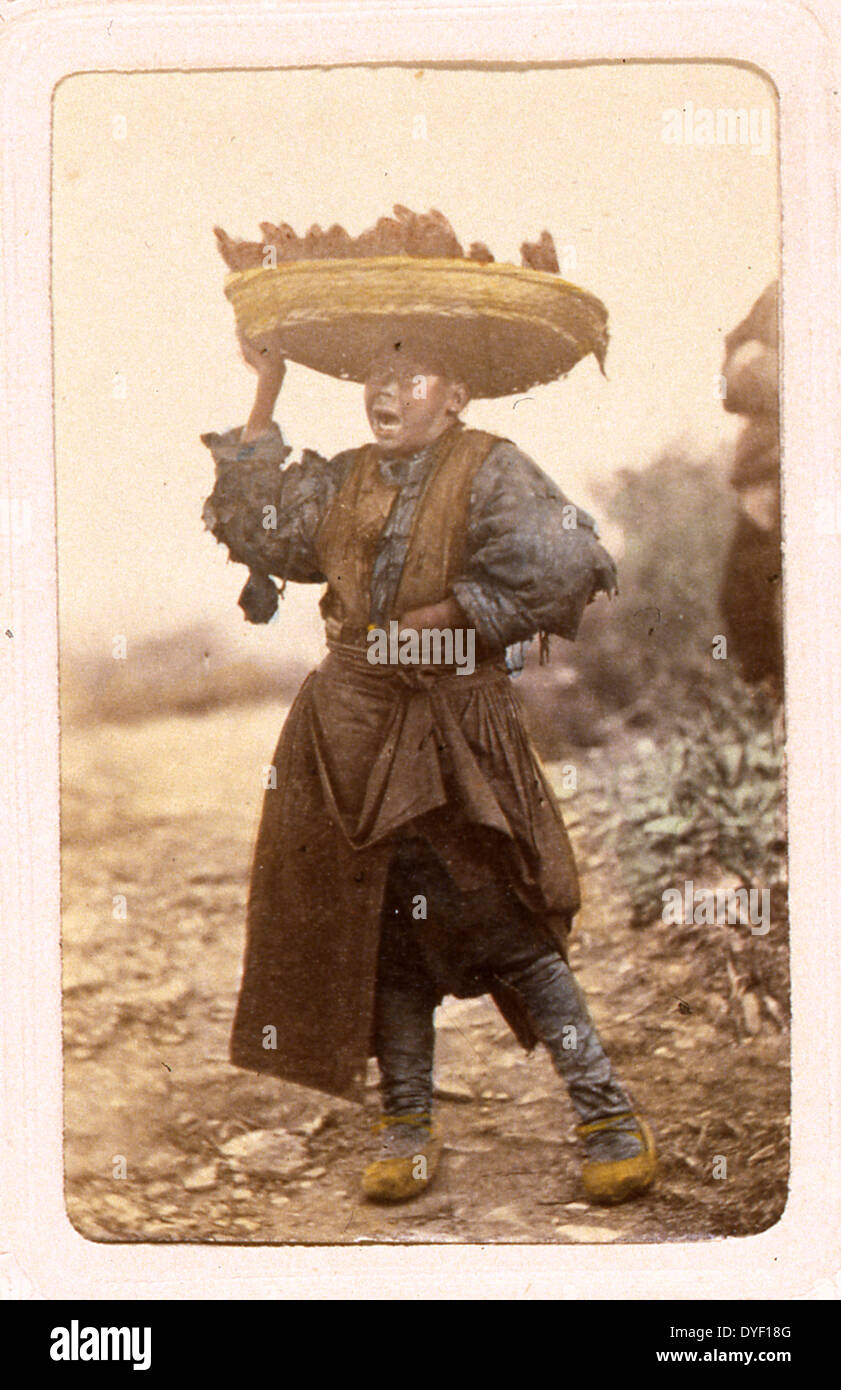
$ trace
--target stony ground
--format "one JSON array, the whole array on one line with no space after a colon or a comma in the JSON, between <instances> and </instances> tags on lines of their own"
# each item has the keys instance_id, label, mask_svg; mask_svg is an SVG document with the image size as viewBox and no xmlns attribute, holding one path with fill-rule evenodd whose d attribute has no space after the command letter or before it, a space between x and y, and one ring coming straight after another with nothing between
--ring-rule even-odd
<instances>
[{"instance_id":1,"label":"stony ground","mask_svg":"<svg viewBox=\"0 0 841 1390\"><path fill-rule=\"evenodd\" d=\"M63 751L63 945L65 993L66 1201L72 1223L90 1240L249 1243L422 1242L648 1242L690 1240L756 1232L776 1222L786 1201L788 1040L784 1018L734 1030L723 998L711 994L695 957L677 948L670 927L629 928L618 870L603 823L605 750L584 760L578 790L565 807L581 866L585 908L578 920L572 962L616 1065L654 1124L662 1154L661 1181L644 1199L616 1209L590 1207L580 1191L574 1115L544 1054L525 1056L489 1001L449 1001L438 1011L437 1110L447 1145L437 1181L416 1202L388 1210L362 1202L357 1187L368 1125L377 1112L374 1076L366 1109L234 1069L227 1063L227 1041L238 986L248 865L259 812L261 767L270 761L284 709L267 707L65 731Z\"/></svg>"}]
</instances>

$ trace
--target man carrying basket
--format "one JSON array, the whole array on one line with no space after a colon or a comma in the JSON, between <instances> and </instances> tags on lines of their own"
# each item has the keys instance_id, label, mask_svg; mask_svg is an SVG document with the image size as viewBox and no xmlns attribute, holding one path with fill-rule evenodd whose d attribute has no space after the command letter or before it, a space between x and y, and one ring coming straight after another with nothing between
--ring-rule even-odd
<instances>
[{"instance_id":1,"label":"man carrying basket","mask_svg":"<svg viewBox=\"0 0 841 1390\"><path fill-rule=\"evenodd\" d=\"M540 633L574 639L585 607L599 592L615 590L615 568L596 538L594 524L509 440L465 427L460 418L471 398L505 395L560 376L590 350L603 359L607 316L600 302L545 269L497 265L483 246L464 256L440 213L423 218L396 208L397 222L381 219L387 254L335 228L298 243L290 229L262 226L278 257L267 267L264 250L221 238L244 358L257 372L256 400L246 426L202 437L216 461L217 483L205 507L205 524L251 572L240 601L252 621L267 621L278 604L274 578L327 585L321 602L329 654L303 685L284 726L274 760L278 784L266 791L250 883L245 968L230 1050L234 1064L358 1100L369 1054L378 1058L382 1098L377 1157L363 1170L363 1191L373 1200L402 1201L422 1191L433 1178L442 1142L432 1121L433 1014L442 997L490 994L526 1048L544 1043L577 1111L586 1155L582 1181L592 1201L619 1202L650 1187L656 1168L653 1135L611 1067L567 962L566 942L580 900L575 864L558 805L525 734L510 689L505 650ZM363 383L373 442L327 459L307 449L295 464L272 416L288 358ZM474 668L418 660L420 637L469 634ZM391 659L373 654L372 635L392 633ZM435 233L445 229L444 253L436 254ZM543 235L527 264L552 243Z\"/></svg>"}]
</instances>

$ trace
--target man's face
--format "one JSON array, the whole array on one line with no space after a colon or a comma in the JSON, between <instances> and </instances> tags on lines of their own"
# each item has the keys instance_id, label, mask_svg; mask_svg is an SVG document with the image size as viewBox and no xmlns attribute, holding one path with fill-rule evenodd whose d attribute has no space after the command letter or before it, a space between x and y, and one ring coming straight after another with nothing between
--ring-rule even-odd
<instances>
[{"instance_id":1,"label":"man's face","mask_svg":"<svg viewBox=\"0 0 841 1390\"><path fill-rule=\"evenodd\" d=\"M435 441L454 421L467 404L469 394L462 383L440 373L441 368L434 368L420 359L395 360L393 353L378 359L372 366L365 383L365 409L376 441L386 454L404 454L411 453Z\"/></svg>"}]
</instances>

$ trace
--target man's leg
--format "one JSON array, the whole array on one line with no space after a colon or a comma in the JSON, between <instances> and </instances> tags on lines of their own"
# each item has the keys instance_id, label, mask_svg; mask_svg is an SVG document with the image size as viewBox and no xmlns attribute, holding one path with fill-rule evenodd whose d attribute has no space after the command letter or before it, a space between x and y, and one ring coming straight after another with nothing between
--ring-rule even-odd
<instances>
[{"instance_id":1,"label":"man's leg","mask_svg":"<svg viewBox=\"0 0 841 1390\"><path fill-rule=\"evenodd\" d=\"M527 964L514 966L501 977L521 995L538 1037L549 1052L555 1069L565 1082L573 1104L582 1123L627 1113L633 1109L631 1098L616 1077L576 981L569 967L558 953L545 953Z\"/></svg>"},{"instance_id":2,"label":"man's leg","mask_svg":"<svg viewBox=\"0 0 841 1390\"><path fill-rule=\"evenodd\" d=\"M617 1202L646 1189L653 1181L656 1163L653 1137L644 1120L634 1110L633 1101L615 1075L573 974L558 952L547 951L530 960L511 962L495 973L520 995L539 1039L546 1046L556 1071L564 1080L580 1121L578 1132L584 1142L588 1160L582 1175L587 1192L597 1201Z\"/></svg>"},{"instance_id":3,"label":"man's leg","mask_svg":"<svg viewBox=\"0 0 841 1390\"><path fill-rule=\"evenodd\" d=\"M411 926L399 904L404 895L399 862L393 867L385 900L378 964L374 1029L374 1047L380 1072L382 1115L374 1130L378 1137L377 1156L363 1174L363 1190L370 1199L385 1201L404 1201L420 1194L432 1179L442 1146L432 1127L432 1111L434 1041L434 1011L441 995L416 944Z\"/></svg>"},{"instance_id":4,"label":"man's leg","mask_svg":"<svg viewBox=\"0 0 841 1390\"><path fill-rule=\"evenodd\" d=\"M546 1046L557 1071L566 1084L573 1104L583 1124L632 1111L631 1098L615 1076L575 978L548 933L508 885L493 881L487 887L465 897L462 921L468 924L465 951L475 957L477 974L492 986L495 980L517 994L539 1040Z\"/></svg>"},{"instance_id":5,"label":"man's leg","mask_svg":"<svg viewBox=\"0 0 841 1390\"><path fill-rule=\"evenodd\" d=\"M432 1103L432 1074L435 1037L433 1019L437 996L421 983L414 989L403 983L379 978L377 990L375 1025L375 1051L379 1067L383 1114L389 1116L430 1116Z\"/></svg>"}]
</instances>

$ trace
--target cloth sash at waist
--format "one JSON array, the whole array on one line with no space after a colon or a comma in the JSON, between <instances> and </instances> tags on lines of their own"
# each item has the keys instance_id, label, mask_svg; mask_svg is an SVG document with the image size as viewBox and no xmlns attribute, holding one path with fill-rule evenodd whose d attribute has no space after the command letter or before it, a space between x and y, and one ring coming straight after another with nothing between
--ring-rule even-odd
<instances>
[{"instance_id":1,"label":"cloth sash at waist","mask_svg":"<svg viewBox=\"0 0 841 1390\"><path fill-rule=\"evenodd\" d=\"M535 771L530 750L515 710L503 659L481 663L471 674L459 674L453 667L399 667L370 663L364 649L330 642L328 656L307 683L311 715L312 746L327 807L352 847L360 850L380 843L413 821L449 805L457 807L459 819L499 832L518 842L522 850L537 852L530 810Z\"/></svg>"}]
</instances>

